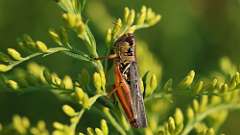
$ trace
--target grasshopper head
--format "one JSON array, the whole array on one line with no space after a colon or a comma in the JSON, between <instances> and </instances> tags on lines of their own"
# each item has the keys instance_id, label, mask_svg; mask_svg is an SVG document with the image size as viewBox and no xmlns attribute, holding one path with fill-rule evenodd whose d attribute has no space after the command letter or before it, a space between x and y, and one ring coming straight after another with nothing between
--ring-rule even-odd
<instances>
[{"instance_id":1,"label":"grasshopper head","mask_svg":"<svg viewBox=\"0 0 240 135\"><path fill-rule=\"evenodd\" d=\"M128 33L126 34L125 34L118 39L115 44L116 50L116 52L120 57L122 61L127 62L135 60L135 39L133 34L132 33Z\"/></svg>"}]
</instances>

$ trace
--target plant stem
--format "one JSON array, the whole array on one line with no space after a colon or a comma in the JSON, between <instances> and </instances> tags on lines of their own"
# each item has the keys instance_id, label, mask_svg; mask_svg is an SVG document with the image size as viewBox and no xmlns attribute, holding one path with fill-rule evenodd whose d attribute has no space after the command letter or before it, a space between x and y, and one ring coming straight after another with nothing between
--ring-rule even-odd
<instances>
[{"instance_id":1,"label":"plant stem","mask_svg":"<svg viewBox=\"0 0 240 135\"><path fill-rule=\"evenodd\" d=\"M77 125L81 119L85 111L84 107L79 113L77 117L78 117L78 118L77 122L73 123L71 126L72 129L74 133L76 133L76 129Z\"/></svg>"},{"instance_id":2,"label":"plant stem","mask_svg":"<svg viewBox=\"0 0 240 135\"><path fill-rule=\"evenodd\" d=\"M105 114L109 120L118 132L122 135L127 135L125 131L114 118L109 111L106 111Z\"/></svg>"},{"instance_id":3,"label":"plant stem","mask_svg":"<svg viewBox=\"0 0 240 135\"><path fill-rule=\"evenodd\" d=\"M222 104L208 108L207 109L206 111L202 113L197 115L194 119L189 122L188 123L185 128L181 134L182 135L188 135L196 125L197 124L209 115L209 114L223 110L234 109L240 109L240 105L238 104Z\"/></svg>"},{"instance_id":4,"label":"plant stem","mask_svg":"<svg viewBox=\"0 0 240 135\"><path fill-rule=\"evenodd\" d=\"M58 47L54 48L49 48L47 52L43 53L44 52L38 52L23 58L21 60L17 61L15 61L9 65L8 66L8 70L5 72L9 71L20 64L29 60L38 56L44 55L44 56L53 54L57 52L64 51L70 51L66 48L61 47Z\"/></svg>"}]
</instances>

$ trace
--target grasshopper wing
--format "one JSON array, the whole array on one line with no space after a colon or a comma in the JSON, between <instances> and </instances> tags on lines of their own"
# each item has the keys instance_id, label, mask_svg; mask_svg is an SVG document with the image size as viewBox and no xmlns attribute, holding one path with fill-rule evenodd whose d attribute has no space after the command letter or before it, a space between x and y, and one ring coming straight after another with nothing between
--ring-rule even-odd
<instances>
[{"instance_id":1,"label":"grasshopper wing","mask_svg":"<svg viewBox=\"0 0 240 135\"><path fill-rule=\"evenodd\" d=\"M131 91L133 106L132 105L134 115L135 117L138 128L142 128L147 127L147 120L145 110L144 104L143 97L141 93L141 90L139 78L137 64L136 62L132 62L129 68L129 72L128 76L130 81L129 83Z\"/></svg>"}]
</instances>

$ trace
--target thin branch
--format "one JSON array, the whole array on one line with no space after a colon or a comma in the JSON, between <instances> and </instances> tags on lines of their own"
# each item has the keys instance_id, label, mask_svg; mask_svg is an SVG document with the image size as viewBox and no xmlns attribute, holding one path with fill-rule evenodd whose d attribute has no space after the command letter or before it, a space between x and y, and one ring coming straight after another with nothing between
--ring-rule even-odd
<instances>
[{"instance_id":1,"label":"thin branch","mask_svg":"<svg viewBox=\"0 0 240 135\"><path fill-rule=\"evenodd\" d=\"M181 134L182 135L188 135L197 124L203 120L210 114L216 112L218 112L222 110L229 110L236 109L240 109L240 104L222 104L208 108L207 109L205 112L198 114L197 115L194 119L189 122L188 123L185 128Z\"/></svg>"},{"instance_id":2,"label":"thin branch","mask_svg":"<svg viewBox=\"0 0 240 135\"><path fill-rule=\"evenodd\" d=\"M38 52L23 58L21 60L17 61L14 62L9 65L8 64L8 68L6 72L9 71L20 64L34 58L38 56L44 55L45 56L49 55L62 51L69 51L68 49L61 47L55 47L57 48L52 48L48 49L48 51L46 53L42 52Z\"/></svg>"}]
</instances>

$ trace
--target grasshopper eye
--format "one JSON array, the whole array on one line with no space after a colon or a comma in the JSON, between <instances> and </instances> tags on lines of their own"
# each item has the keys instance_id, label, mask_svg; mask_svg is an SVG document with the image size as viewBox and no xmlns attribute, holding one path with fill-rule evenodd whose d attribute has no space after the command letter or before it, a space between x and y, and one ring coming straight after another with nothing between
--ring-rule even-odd
<instances>
[{"instance_id":1,"label":"grasshopper eye","mask_svg":"<svg viewBox=\"0 0 240 135\"><path fill-rule=\"evenodd\" d=\"M130 53L134 51L133 48L129 48L128 51L128 53Z\"/></svg>"}]
</instances>

